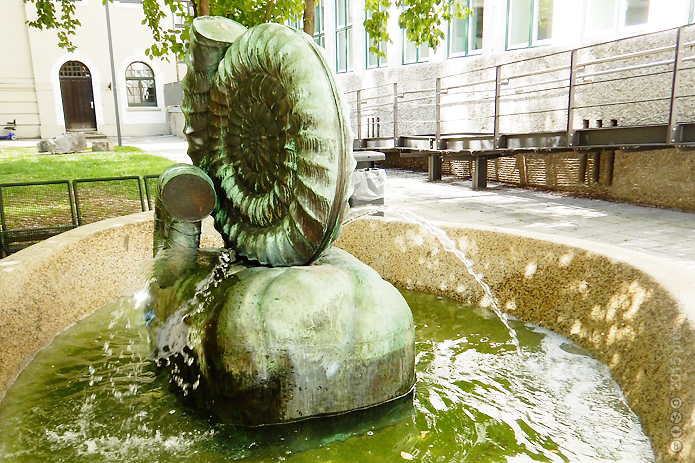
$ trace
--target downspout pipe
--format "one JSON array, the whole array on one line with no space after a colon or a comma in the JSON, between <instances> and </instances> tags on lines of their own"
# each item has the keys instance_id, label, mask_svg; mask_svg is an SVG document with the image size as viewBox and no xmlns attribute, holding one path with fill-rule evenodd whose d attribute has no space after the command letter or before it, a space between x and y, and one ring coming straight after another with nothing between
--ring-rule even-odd
<instances>
[{"instance_id":1,"label":"downspout pipe","mask_svg":"<svg viewBox=\"0 0 695 463\"><path fill-rule=\"evenodd\" d=\"M154 237L153 253L155 257L161 251L166 249L183 250L194 250L199 248L202 220L212 212L216 203L216 195L212 181L206 173L198 167L186 164L175 164L164 171L158 179L155 200Z\"/></svg>"}]
</instances>

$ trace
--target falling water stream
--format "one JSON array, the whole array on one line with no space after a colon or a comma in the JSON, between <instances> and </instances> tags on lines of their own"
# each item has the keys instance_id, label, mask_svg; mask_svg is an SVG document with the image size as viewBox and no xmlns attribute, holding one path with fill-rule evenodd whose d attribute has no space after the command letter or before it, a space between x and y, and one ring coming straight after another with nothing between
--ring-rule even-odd
<instances>
[{"instance_id":1,"label":"falling water stream","mask_svg":"<svg viewBox=\"0 0 695 463\"><path fill-rule=\"evenodd\" d=\"M508 330L510 338L517 351L521 356L521 351L515 330L511 326L507 314L500 309L498 300L494 296L489 286L483 279L483 275L476 273L473 267L475 263L467 257L463 251L459 249L454 240L451 239L445 231L435 225L429 220L406 209L383 205L368 205L358 207L351 209L343 225L347 224L362 217L382 212L391 213L417 224L423 227L437 238L445 250L451 253L464 264L468 272L482 288L486 296L491 302L491 308L496 315Z\"/></svg>"}]
</instances>

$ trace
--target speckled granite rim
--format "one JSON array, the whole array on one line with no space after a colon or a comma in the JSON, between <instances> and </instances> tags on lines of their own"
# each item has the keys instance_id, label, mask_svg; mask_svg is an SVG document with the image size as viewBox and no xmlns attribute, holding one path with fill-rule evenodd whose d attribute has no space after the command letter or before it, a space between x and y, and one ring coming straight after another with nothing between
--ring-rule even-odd
<instances>
[{"instance_id":1,"label":"speckled granite rim","mask_svg":"<svg viewBox=\"0 0 695 463\"><path fill-rule=\"evenodd\" d=\"M609 366L633 410L640 416L645 433L651 438L658 462L689 462L695 459L695 316L695 271L673 266L657 258L593 242L504 229L458 226L445 228L485 277L504 310L520 319L542 325L576 342ZM0 263L0 398L24 365L60 331L139 283L138 268L152 254L152 213L142 213L77 228L1 260ZM443 249L433 236L415 224L390 219L366 218L347 225L336 245L354 254L398 286L439 294L483 306L490 305L463 265ZM202 246L217 246L222 243L208 222L204 224Z\"/></svg>"}]
</instances>

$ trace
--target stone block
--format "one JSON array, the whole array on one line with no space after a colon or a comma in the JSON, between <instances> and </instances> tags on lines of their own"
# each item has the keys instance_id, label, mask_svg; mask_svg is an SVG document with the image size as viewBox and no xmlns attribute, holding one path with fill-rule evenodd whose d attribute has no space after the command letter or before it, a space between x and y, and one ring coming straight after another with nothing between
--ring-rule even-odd
<instances>
[{"instance_id":1,"label":"stone block","mask_svg":"<svg viewBox=\"0 0 695 463\"><path fill-rule=\"evenodd\" d=\"M72 133L68 133L46 140L41 140L37 145L38 153L63 154L71 153L86 150L87 146L85 134L81 132L76 132Z\"/></svg>"},{"instance_id":2,"label":"stone block","mask_svg":"<svg viewBox=\"0 0 695 463\"><path fill-rule=\"evenodd\" d=\"M92 151L95 152L99 152L114 151L114 146L113 142L105 140L101 141L93 141L92 144Z\"/></svg>"}]
</instances>

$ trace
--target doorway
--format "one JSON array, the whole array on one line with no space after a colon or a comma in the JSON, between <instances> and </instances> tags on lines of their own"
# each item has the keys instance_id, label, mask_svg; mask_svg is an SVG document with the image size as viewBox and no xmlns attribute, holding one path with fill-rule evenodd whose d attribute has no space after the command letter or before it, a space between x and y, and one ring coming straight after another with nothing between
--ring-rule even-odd
<instances>
[{"instance_id":1,"label":"doorway","mask_svg":"<svg viewBox=\"0 0 695 463\"><path fill-rule=\"evenodd\" d=\"M95 131L97 130L91 74L88 68L82 63L78 61L68 61L61 66L59 73L59 77L66 131L67 132L79 131L84 132Z\"/></svg>"}]
</instances>

